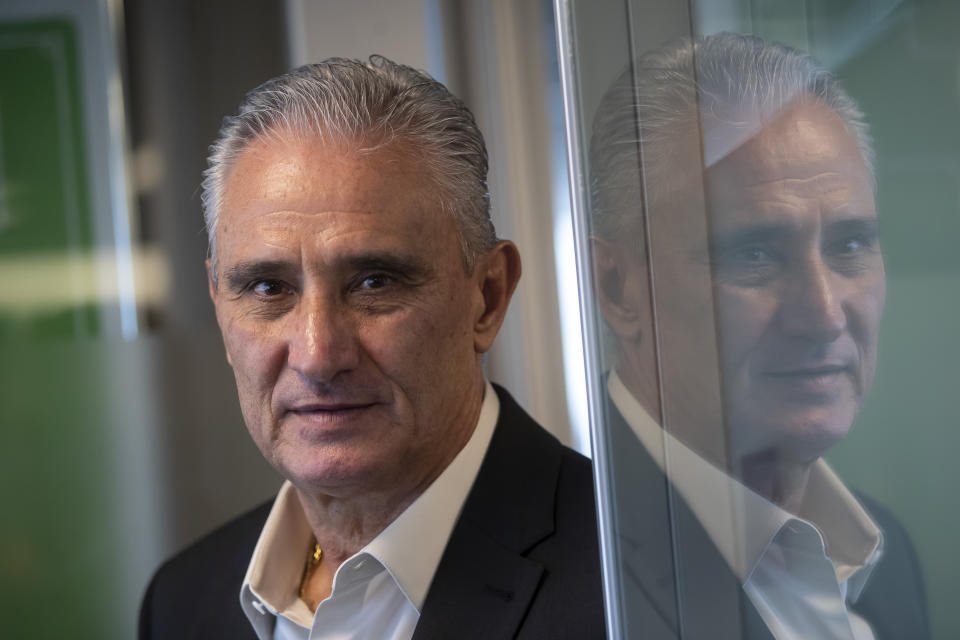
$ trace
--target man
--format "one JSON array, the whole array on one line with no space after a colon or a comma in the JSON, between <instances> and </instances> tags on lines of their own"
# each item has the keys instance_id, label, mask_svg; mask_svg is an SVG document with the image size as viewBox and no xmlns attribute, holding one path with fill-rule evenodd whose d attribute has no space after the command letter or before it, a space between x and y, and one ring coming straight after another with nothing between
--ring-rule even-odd
<instances>
[{"instance_id":1,"label":"man","mask_svg":"<svg viewBox=\"0 0 960 640\"><path fill-rule=\"evenodd\" d=\"M209 286L247 427L264 456L286 478L276 500L225 526L162 567L149 587L141 611L142 638L590 638L603 636L602 603L590 465L535 424L502 389L495 390L483 377L482 358L496 336L520 273L520 258L513 243L496 239L489 215L486 149L470 112L440 84L422 73L375 56L369 63L337 59L300 68L250 91L235 117L227 118L211 150L203 197L210 243Z\"/></svg>"},{"instance_id":2,"label":"man","mask_svg":"<svg viewBox=\"0 0 960 640\"><path fill-rule=\"evenodd\" d=\"M595 277L598 305L616 343L618 359L608 378L611 456L618 539L615 549L625 591L619 617L628 637L918 639L929 635L921 578L914 553L901 526L876 504L853 496L820 457L849 431L873 381L886 278L878 238L869 135L855 104L833 77L800 52L750 37L722 34L692 41L682 40L639 58L605 95L594 122L591 157Z\"/></svg>"}]
</instances>

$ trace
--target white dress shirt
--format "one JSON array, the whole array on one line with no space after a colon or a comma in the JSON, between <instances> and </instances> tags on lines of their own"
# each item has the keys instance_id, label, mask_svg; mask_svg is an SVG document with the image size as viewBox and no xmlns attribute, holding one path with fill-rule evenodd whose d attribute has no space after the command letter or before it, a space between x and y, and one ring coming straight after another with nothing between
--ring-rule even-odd
<instances>
[{"instance_id":1,"label":"white dress shirt","mask_svg":"<svg viewBox=\"0 0 960 640\"><path fill-rule=\"evenodd\" d=\"M776 640L822 639L875 640L869 624L846 607L846 601L856 601L882 552L882 533L856 499L821 458L811 468L800 514L789 513L726 474L660 427L624 385L614 371L608 379L609 396L635 434L688 505L737 578Z\"/></svg>"},{"instance_id":2,"label":"white dress shirt","mask_svg":"<svg viewBox=\"0 0 960 640\"><path fill-rule=\"evenodd\" d=\"M395 520L366 546L345 561L335 572L331 595L320 603L314 614L298 595L307 556L313 537L294 488L288 481L283 484L258 540L240 591L241 606L261 640L276 639L293 640L373 638L391 640L407 640L411 638L430 585L450 535L484 458L499 415L499 400L491 385L487 382L478 423L468 442L436 480Z\"/></svg>"}]
</instances>

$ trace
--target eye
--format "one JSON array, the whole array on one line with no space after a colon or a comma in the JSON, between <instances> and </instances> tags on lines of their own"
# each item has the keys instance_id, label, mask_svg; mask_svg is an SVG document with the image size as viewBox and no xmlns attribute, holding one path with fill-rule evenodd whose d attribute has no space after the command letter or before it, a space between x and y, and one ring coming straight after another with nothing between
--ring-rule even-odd
<instances>
[{"instance_id":1,"label":"eye","mask_svg":"<svg viewBox=\"0 0 960 640\"><path fill-rule=\"evenodd\" d=\"M383 273L375 273L364 276L360 281L358 289L367 290L372 290L381 289L391 284L395 281L394 278L387 274Z\"/></svg>"},{"instance_id":2,"label":"eye","mask_svg":"<svg viewBox=\"0 0 960 640\"><path fill-rule=\"evenodd\" d=\"M852 234L838 237L835 241L828 244L824 251L825 256L844 263L857 263L879 254L876 234Z\"/></svg>"},{"instance_id":3,"label":"eye","mask_svg":"<svg viewBox=\"0 0 960 640\"><path fill-rule=\"evenodd\" d=\"M767 267L777 262L779 256L777 251L769 245L759 244L744 245L732 247L725 251L721 251L715 258L715 266L741 270L745 269L749 270Z\"/></svg>"},{"instance_id":4,"label":"eye","mask_svg":"<svg viewBox=\"0 0 960 640\"><path fill-rule=\"evenodd\" d=\"M748 246L736 250L732 256L735 260L744 264L758 264L773 261L773 256L765 248L757 246Z\"/></svg>"},{"instance_id":5,"label":"eye","mask_svg":"<svg viewBox=\"0 0 960 640\"><path fill-rule=\"evenodd\" d=\"M835 253L840 254L853 254L863 251L872 247L871 242L866 238L862 236L852 236L854 237L845 238L836 243Z\"/></svg>"},{"instance_id":6,"label":"eye","mask_svg":"<svg viewBox=\"0 0 960 640\"><path fill-rule=\"evenodd\" d=\"M278 296L288 292L288 287L282 281L276 280L261 280L253 283L250 287L251 291L258 296L266 298Z\"/></svg>"},{"instance_id":7,"label":"eye","mask_svg":"<svg viewBox=\"0 0 960 640\"><path fill-rule=\"evenodd\" d=\"M782 255L779 248L768 243L745 243L738 246L732 246L726 249L717 249L712 261L713 275L716 282L721 282L744 287L758 287L766 284L778 274L783 261Z\"/></svg>"}]
</instances>

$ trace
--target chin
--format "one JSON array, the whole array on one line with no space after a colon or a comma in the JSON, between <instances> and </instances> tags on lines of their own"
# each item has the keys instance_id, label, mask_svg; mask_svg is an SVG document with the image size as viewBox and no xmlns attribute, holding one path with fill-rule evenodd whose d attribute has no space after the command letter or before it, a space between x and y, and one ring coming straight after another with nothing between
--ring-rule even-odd
<instances>
[{"instance_id":1,"label":"chin","mask_svg":"<svg viewBox=\"0 0 960 640\"><path fill-rule=\"evenodd\" d=\"M369 479L378 466L358 455L353 455L348 451L312 451L305 447L290 456L279 456L274 465L282 475L300 489L306 491L336 492L357 485L361 479Z\"/></svg>"},{"instance_id":2,"label":"chin","mask_svg":"<svg viewBox=\"0 0 960 640\"><path fill-rule=\"evenodd\" d=\"M745 437L732 443L735 451L741 452L741 458L762 451L776 451L780 458L797 463L806 463L813 462L846 437L850 430L855 413L848 411L811 410L799 412L783 412L775 420L771 420L771 413L763 416L755 416L753 421L746 418L738 423L740 427L734 427L734 433L743 433Z\"/></svg>"}]
</instances>

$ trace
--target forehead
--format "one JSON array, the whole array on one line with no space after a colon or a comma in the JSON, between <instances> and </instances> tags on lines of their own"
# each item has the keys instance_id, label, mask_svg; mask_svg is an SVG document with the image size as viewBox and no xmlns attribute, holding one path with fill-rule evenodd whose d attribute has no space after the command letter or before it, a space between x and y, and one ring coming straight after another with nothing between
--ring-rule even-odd
<instances>
[{"instance_id":1,"label":"forehead","mask_svg":"<svg viewBox=\"0 0 960 640\"><path fill-rule=\"evenodd\" d=\"M771 116L754 111L746 114L735 126L704 117L704 143L708 169L738 166L741 170L765 177L772 170L786 166L792 170L804 164L844 163L848 170L866 170L857 142L839 115L827 106L810 97L802 97L787 105Z\"/></svg>"},{"instance_id":2,"label":"forehead","mask_svg":"<svg viewBox=\"0 0 960 640\"><path fill-rule=\"evenodd\" d=\"M803 102L785 110L706 171L707 205L712 214L712 222L721 224L730 219L788 215L801 213L867 215L875 214L870 174L856 141L839 116L823 104Z\"/></svg>"},{"instance_id":3,"label":"forehead","mask_svg":"<svg viewBox=\"0 0 960 640\"><path fill-rule=\"evenodd\" d=\"M288 133L254 141L237 158L227 176L225 183L223 212L228 214L239 210L255 214L264 209L271 210L279 203L295 208L311 208L320 203L331 210L350 211L376 210L400 198L404 201L417 201L426 194L420 187L430 176L411 150L399 144L368 150L344 144L327 144L318 139L302 138Z\"/></svg>"},{"instance_id":4,"label":"forehead","mask_svg":"<svg viewBox=\"0 0 960 640\"><path fill-rule=\"evenodd\" d=\"M232 250L265 245L264 249L293 249L308 242L312 245L325 246L334 239L352 238L354 243L379 244L421 236L435 237L456 232L452 218L439 205L426 167L409 150L398 144L365 151L342 145L330 145L316 139L304 139L288 135L255 141L239 155L225 181L223 202L217 228L219 251L224 260Z\"/></svg>"}]
</instances>

